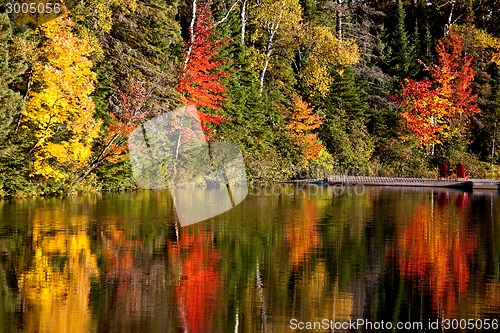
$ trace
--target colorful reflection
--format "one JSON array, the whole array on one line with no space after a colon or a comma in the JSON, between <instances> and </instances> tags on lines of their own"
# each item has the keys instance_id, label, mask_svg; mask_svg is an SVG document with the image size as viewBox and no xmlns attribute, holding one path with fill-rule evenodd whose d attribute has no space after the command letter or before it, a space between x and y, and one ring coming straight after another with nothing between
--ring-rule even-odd
<instances>
[{"instance_id":1,"label":"colorful reflection","mask_svg":"<svg viewBox=\"0 0 500 333\"><path fill-rule=\"evenodd\" d=\"M303 196L297 199L301 201L299 206L289 212L288 222L286 230L286 239L290 248L289 261L293 268L297 268L302 262L306 261L312 252L316 249L320 247L321 240L317 230L317 223L319 222L320 214L317 200L311 200L307 196Z\"/></svg>"},{"instance_id":2,"label":"colorful reflection","mask_svg":"<svg viewBox=\"0 0 500 333\"><path fill-rule=\"evenodd\" d=\"M106 264L106 284L115 288L114 301L119 307L123 314L127 316L128 320L132 320L141 315L141 310L144 305L142 302L144 298L143 294L145 290L143 282L143 268L135 264L135 254L141 251L142 245L141 239L130 239L124 229L120 229L113 225L109 225L105 231L101 232L102 247Z\"/></svg>"},{"instance_id":3,"label":"colorful reflection","mask_svg":"<svg viewBox=\"0 0 500 333\"><path fill-rule=\"evenodd\" d=\"M427 290L430 295L434 314L452 318L455 314L457 303L464 298L469 288L471 273L470 263L477 246L477 239L468 231L469 198L467 193L439 193L436 204L428 203L422 203L417 206L408 225L400 229L398 241L400 269L403 277L415 280L418 286Z\"/></svg>"},{"instance_id":4,"label":"colorful reflection","mask_svg":"<svg viewBox=\"0 0 500 333\"><path fill-rule=\"evenodd\" d=\"M96 258L91 249L91 242L85 229L88 224L87 218L83 216L71 216L67 221L62 211L58 210L35 209L32 227L32 246L33 256L30 264L23 268L19 276L19 286L26 311L25 316L25 332L89 332L91 327L91 313L89 307L90 282L92 277L98 274Z\"/></svg>"},{"instance_id":5,"label":"colorful reflection","mask_svg":"<svg viewBox=\"0 0 500 333\"><path fill-rule=\"evenodd\" d=\"M180 265L180 275L175 288L175 301L178 306L179 325L184 332L213 332L213 318L217 302L220 297L220 285L218 268L219 252L213 243L211 234L205 233L191 234L188 229L184 229L182 233L180 240L177 244L170 244L169 249L169 255L175 264Z\"/></svg>"},{"instance_id":6,"label":"colorful reflection","mask_svg":"<svg viewBox=\"0 0 500 333\"><path fill-rule=\"evenodd\" d=\"M354 308L354 293L339 290L338 279L331 282L323 262L319 262L312 271L306 273L303 278L302 285L300 289L300 298L301 302L297 309L308 309L308 317L313 318L327 318L336 321L348 321L353 318Z\"/></svg>"},{"instance_id":7,"label":"colorful reflection","mask_svg":"<svg viewBox=\"0 0 500 333\"><path fill-rule=\"evenodd\" d=\"M124 200L114 199L101 202L73 201L54 201L1 208L0 231L0 287L4 290L0 315L0 331L11 332L220 332L289 331L291 318L303 321L322 320L346 321L362 318L372 320L425 320L443 316L454 318L500 318L500 197L457 192L405 191L382 189L368 189L364 196L335 196L326 191L316 197L298 193L292 196L250 198L243 208L188 228L174 227L171 208L161 211L158 196L124 195ZM157 207L166 222L151 214Z\"/></svg>"}]
</instances>

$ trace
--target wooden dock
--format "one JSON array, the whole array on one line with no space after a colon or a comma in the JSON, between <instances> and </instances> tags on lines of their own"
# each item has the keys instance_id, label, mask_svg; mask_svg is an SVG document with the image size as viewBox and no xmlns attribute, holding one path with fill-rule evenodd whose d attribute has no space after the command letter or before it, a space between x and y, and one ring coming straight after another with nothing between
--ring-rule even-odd
<instances>
[{"instance_id":1,"label":"wooden dock","mask_svg":"<svg viewBox=\"0 0 500 333\"><path fill-rule=\"evenodd\" d=\"M279 183L287 183L301 185L328 185L328 181L327 178L316 178L312 179L307 179L291 180L279 181Z\"/></svg>"},{"instance_id":2,"label":"wooden dock","mask_svg":"<svg viewBox=\"0 0 500 333\"><path fill-rule=\"evenodd\" d=\"M353 186L357 185L370 186L382 186L405 187L427 187L450 188L466 190L480 189L489 190L500 190L500 182L495 180L479 179L471 179L467 181L440 180L428 178L406 178L384 177L356 176L350 176L336 175L327 177L328 183L330 185L340 185Z\"/></svg>"},{"instance_id":3,"label":"wooden dock","mask_svg":"<svg viewBox=\"0 0 500 333\"><path fill-rule=\"evenodd\" d=\"M469 179L468 181L438 180L434 178L413 178L381 177L359 176L332 175L325 178L280 181L280 183L292 183L298 185L330 185L353 186L357 185L370 186L414 187L447 188L469 191L474 189L481 190L489 190L500 191L500 181L489 179Z\"/></svg>"},{"instance_id":4,"label":"wooden dock","mask_svg":"<svg viewBox=\"0 0 500 333\"><path fill-rule=\"evenodd\" d=\"M474 189L489 190L495 190L500 192L500 181L488 179L470 179L473 183L473 187Z\"/></svg>"}]
</instances>

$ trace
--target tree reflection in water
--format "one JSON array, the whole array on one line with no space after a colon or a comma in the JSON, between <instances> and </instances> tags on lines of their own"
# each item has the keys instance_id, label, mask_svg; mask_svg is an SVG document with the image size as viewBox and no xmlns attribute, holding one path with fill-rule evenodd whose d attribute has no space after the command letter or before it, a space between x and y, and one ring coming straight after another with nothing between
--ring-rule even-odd
<instances>
[{"instance_id":1,"label":"tree reflection in water","mask_svg":"<svg viewBox=\"0 0 500 333\"><path fill-rule=\"evenodd\" d=\"M78 198L61 203L58 199L0 206L0 219L4 225L0 233L0 286L5 293L0 308L0 332L53 332L224 332L285 331L290 328L290 319L311 320L325 318L341 321L352 319L425 321L443 316L454 318L497 318L500 310L500 222L499 197L495 194L448 192L437 193L425 190L371 188L363 196L335 195L327 191L317 196L308 196L299 191L280 196L265 196L253 198L222 216L190 227L175 228L172 206L162 203L160 194L138 193L86 201Z\"/></svg>"},{"instance_id":2,"label":"tree reflection in water","mask_svg":"<svg viewBox=\"0 0 500 333\"><path fill-rule=\"evenodd\" d=\"M180 273L179 278L175 287L175 300L178 305L179 321L179 325L184 332L213 332L213 316L215 312L216 304L216 300L220 298L220 285L218 267L219 253L212 241L212 234L206 233L190 233L190 228L182 230L180 241L176 244L172 244L168 247L169 255L174 264L180 265Z\"/></svg>"},{"instance_id":3,"label":"tree reflection in water","mask_svg":"<svg viewBox=\"0 0 500 333\"><path fill-rule=\"evenodd\" d=\"M435 315L440 315L451 318L455 315L456 305L465 297L469 287L470 273L470 262L477 246L477 237L468 230L470 207L468 193L455 193L445 192L438 194L436 203L423 203L417 206L407 225L400 229L398 240L400 269L403 277L415 281L418 288L423 288L430 294L432 306Z\"/></svg>"},{"instance_id":4,"label":"tree reflection in water","mask_svg":"<svg viewBox=\"0 0 500 333\"><path fill-rule=\"evenodd\" d=\"M291 265L296 270L300 264L308 260L310 255L320 247L321 241L317 228L317 224L319 220L320 214L317 200L310 200L305 196L297 200L301 200L301 205L290 210L289 214L287 218L286 239L290 248L289 261Z\"/></svg>"},{"instance_id":5,"label":"tree reflection in water","mask_svg":"<svg viewBox=\"0 0 500 333\"><path fill-rule=\"evenodd\" d=\"M90 278L98 274L98 270L95 256L91 251L91 241L84 228L88 225L88 218L84 216L72 216L67 221L66 216L62 210L35 209L32 225L32 237L33 255L31 264L20 269L19 280L19 288L24 301L24 307L31 310L26 312L25 325L25 332L89 332L91 325L91 316L89 308Z\"/></svg>"},{"instance_id":6,"label":"tree reflection in water","mask_svg":"<svg viewBox=\"0 0 500 333\"><path fill-rule=\"evenodd\" d=\"M105 231L101 233L101 237L104 255L106 262L106 284L115 287L115 302L121 309L128 318L132 319L140 317L143 306L142 301L144 298L142 294L144 290L143 268L135 264L134 259L134 254L142 249L142 241L128 238L125 230L117 228L115 225L109 225Z\"/></svg>"}]
</instances>

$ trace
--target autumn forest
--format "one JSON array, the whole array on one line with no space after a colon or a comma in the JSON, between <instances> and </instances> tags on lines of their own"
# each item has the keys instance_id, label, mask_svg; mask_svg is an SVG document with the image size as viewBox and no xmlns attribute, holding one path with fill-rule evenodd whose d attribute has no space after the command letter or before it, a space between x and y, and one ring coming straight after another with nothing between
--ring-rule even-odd
<instances>
[{"instance_id":1,"label":"autumn forest","mask_svg":"<svg viewBox=\"0 0 500 333\"><path fill-rule=\"evenodd\" d=\"M62 5L61 15L45 22L6 15L7 1L0 2L0 197L20 197L134 189L127 144L129 134L147 120L183 105L196 105L207 139L236 143L242 151L250 181L261 184L276 180L317 177L332 173L422 177L436 177L438 163L465 163L475 178L498 176L500 160L498 140L500 120L500 3L490 0L370 1L320 0L102 0L68 1Z\"/></svg>"}]
</instances>

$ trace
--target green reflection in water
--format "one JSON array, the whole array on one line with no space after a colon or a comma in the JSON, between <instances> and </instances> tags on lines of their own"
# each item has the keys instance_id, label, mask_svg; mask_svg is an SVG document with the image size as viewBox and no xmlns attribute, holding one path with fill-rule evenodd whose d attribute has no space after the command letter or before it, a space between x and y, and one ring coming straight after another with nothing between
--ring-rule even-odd
<instances>
[{"instance_id":1,"label":"green reflection in water","mask_svg":"<svg viewBox=\"0 0 500 333\"><path fill-rule=\"evenodd\" d=\"M0 204L0 291L0 332L55 332L142 332L163 331L167 332L288 331L292 317L302 321L365 319L392 321L425 321L442 316L457 318L500 318L499 236L500 224L499 195L486 193L471 194L449 191L371 188L357 193L331 188L285 187L261 189L235 208L213 219L185 228L178 227L171 198L167 192L141 192L76 198L27 200Z\"/></svg>"}]
</instances>

